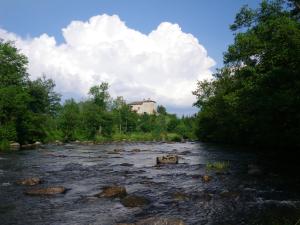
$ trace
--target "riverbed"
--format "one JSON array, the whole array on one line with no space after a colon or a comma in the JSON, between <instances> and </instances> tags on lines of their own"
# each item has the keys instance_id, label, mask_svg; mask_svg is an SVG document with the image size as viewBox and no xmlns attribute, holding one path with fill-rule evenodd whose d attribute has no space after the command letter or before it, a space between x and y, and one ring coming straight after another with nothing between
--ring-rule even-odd
<instances>
[{"instance_id":1,"label":"riverbed","mask_svg":"<svg viewBox=\"0 0 300 225\"><path fill-rule=\"evenodd\" d=\"M253 153L237 150L231 147L224 147L196 142L176 143L148 142L146 143L119 143L96 145L67 144L59 146L55 145L45 145L39 149L0 154L0 224L36 224L40 225L51 224L73 224L114 225L120 223L133 223L148 217L175 218L182 220L186 225L207 225L274 224L296 223L300 213L300 200L299 179L278 171L272 163L262 165L260 159ZM142 196L150 201L144 206L131 208L123 206L119 198L99 198L94 196L105 187L114 185L124 186L128 194ZM63 186L67 189L66 193L49 197L43 196L30 196L23 194L26 190L36 188L16 184L16 181L32 177L39 177L44 181L37 187ZM174 153L179 156L179 164L156 166L156 157ZM207 164L215 162L226 162L228 167L223 170L208 169ZM211 179L206 182L202 179L204 175L208 175ZM249 172L250 167L256 167L256 173Z\"/></svg>"}]
</instances>

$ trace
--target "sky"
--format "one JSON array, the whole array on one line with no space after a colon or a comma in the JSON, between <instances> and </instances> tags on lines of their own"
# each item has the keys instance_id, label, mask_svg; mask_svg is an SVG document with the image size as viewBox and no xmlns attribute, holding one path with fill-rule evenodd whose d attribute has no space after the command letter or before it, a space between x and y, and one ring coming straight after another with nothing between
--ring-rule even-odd
<instances>
[{"instance_id":1,"label":"sky","mask_svg":"<svg viewBox=\"0 0 300 225\"><path fill-rule=\"evenodd\" d=\"M188 115L197 112L197 108L191 107L195 99L191 92L195 89L197 80L211 79L213 72L223 65L223 55L229 44L233 43L233 35L228 26L234 21L235 15L243 5L247 4L255 8L259 4L259 0L208 0L81 0L65 1L57 0L0 0L0 38L14 41L17 48L29 58L28 71L32 80L44 74L56 82L56 91L62 94L64 99L73 97L78 100L87 98L89 88L102 82L108 82L110 86L110 92L113 97L122 96L129 102L149 98L165 106L169 112Z\"/></svg>"}]
</instances>

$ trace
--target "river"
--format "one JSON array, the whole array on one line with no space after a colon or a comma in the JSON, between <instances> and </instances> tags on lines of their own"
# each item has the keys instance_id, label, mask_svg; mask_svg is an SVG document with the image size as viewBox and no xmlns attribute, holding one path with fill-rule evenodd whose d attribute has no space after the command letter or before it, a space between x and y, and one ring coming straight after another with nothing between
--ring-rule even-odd
<instances>
[{"instance_id":1,"label":"river","mask_svg":"<svg viewBox=\"0 0 300 225\"><path fill-rule=\"evenodd\" d=\"M285 220L288 225L291 220L295 224L300 213L300 197L299 180L275 169L276 165L270 163L262 164L260 159L253 153L238 151L231 147L210 145L196 142L178 143L152 143L120 143L96 145L85 145L69 144L60 146L52 145L46 145L39 149L0 154L0 225L15 224L36 224L40 225L53 224L113 225L120 223L131 223L149 217L178 218L184 221L188 225L207 225L274 224L283 225ZM146 197L150 203L142 207L128 208L122 205L119 198L98 198L93 195L101 192L102 188L111 185L120 185L126 187L127 193ZM37 187L64 186L69 190L65 193L49 197L24 195L24 191L35 188L16 184L17 180L31 177L40 177L44 182ZM179 164L156 166L156 157L164 155L170 153L180 155ZM212 169L208 170L205 164L217 161L228 162L229 167L223 171L219 171ZM249 174L249 166L254 165L259 168L258 174ZM208 183L202 180L203 175L211 175L211 179ZM119 153L111 154L115 149L120 149Z\"/></svg>"}]
</instances>

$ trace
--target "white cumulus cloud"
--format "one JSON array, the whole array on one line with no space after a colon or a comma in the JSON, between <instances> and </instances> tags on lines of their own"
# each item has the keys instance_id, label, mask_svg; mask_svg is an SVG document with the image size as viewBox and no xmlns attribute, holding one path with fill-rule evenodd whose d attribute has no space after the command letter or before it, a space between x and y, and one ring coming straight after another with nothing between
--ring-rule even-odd
<instances>
[{"instance_id":1,"label":"white cumulus cloud","mask_svg":"<svg viewBox=\"0 0 300 225\"><path fill-rule=\"evenodd\" d=\"M173 107L190 107L195 100L191 93L195 86L197 80L210 78L212 73L211 69L215 64L214 60L209 57L206 50L192 34L184 33L178 24L163 22L154 30L148 34L144 34L136 30L130 28L116 15L110 16L105 14L92 17L87 21L72 21L66 28L61 29L65 42L57 44L55 38L43 33L40 37L28 38L22 38L11 32L0 28L0 38L15 41L16 46L29 58L28 71L34 79L44 74L49 78L54 79L57 85L57 91L63 94L78 96L86 96L90 87L104 81L109 83L112 96L122 96L129 101L147 98L152 98L160 104L169 105Z\"/></svg>"}]
</instances>

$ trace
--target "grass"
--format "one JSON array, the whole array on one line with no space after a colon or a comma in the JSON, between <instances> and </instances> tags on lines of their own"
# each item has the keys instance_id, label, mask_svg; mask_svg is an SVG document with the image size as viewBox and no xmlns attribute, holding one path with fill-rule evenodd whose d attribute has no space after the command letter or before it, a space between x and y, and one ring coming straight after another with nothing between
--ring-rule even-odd
<instances>
[{"instance_id":1,"label":"grass","mask_svg":"<svg viewBox=\"0 0 300 225\"><path fill-rule=\"evenodd\" d=\"M214 162L208 162L206 165L206 169L209 170L215 170L222 171L228 169L230 165L228 161L218 161Z\"/></svg>"},{"instance_id":2,"label":"grass","mask_svg":"<svg viewBox=\"0 0 300 225\"><path fill-rule=\"evenodd\" d=\"M9 141L5 140L1 140L0 143L0 151L8 151L10 149L10 145Z\"/></svg>"}]
</instances>

